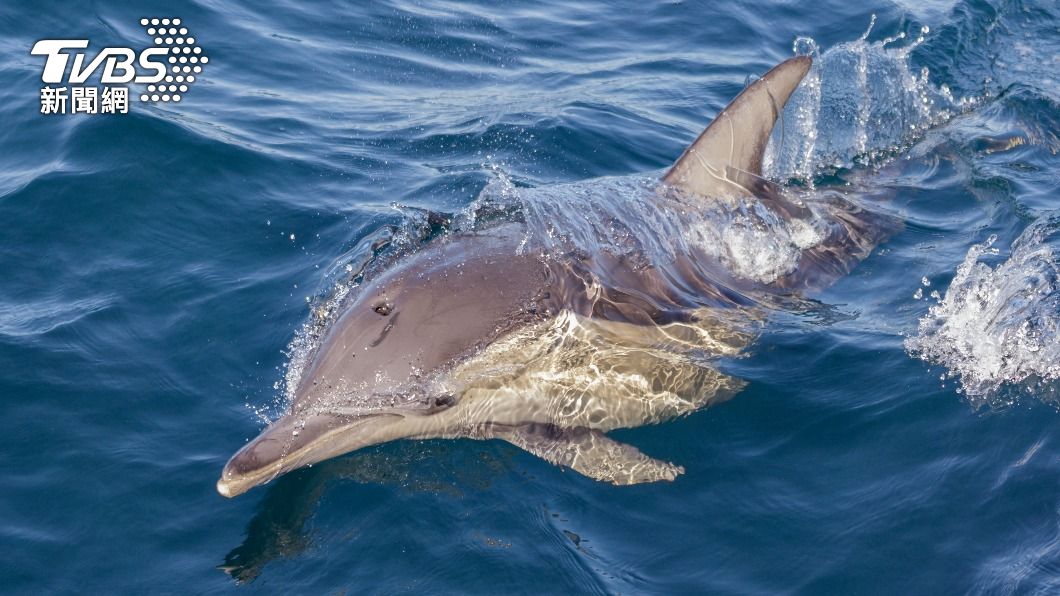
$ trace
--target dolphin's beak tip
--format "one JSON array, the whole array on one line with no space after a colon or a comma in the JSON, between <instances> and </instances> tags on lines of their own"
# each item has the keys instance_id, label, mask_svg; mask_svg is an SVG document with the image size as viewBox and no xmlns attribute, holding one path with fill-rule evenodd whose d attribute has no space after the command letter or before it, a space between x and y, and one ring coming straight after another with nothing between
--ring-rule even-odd
<instances>
[{"instance_id":1,"label":"dolphin's beak tip","mask_svg":"<svg viewBox=\"0 0 1060 596\"><path fill-rule=\"evenodd\" d=\"M229 498L236 496L233 492L230 486L223 477L217 481L216 488L218 493L222 496Z\"/></svg>"}]
</instances>

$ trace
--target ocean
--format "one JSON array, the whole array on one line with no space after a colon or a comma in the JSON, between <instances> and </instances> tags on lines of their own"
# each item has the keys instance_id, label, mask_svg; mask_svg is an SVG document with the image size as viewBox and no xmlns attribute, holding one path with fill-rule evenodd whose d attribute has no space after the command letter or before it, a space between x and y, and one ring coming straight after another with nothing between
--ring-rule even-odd
<instances>
[{"instance_id":1,"label":"ocean","mask_svg":"<svg viewBox=\"0 0 1060 596\"><path fill-rule=\"evenodd\" d=\"M1056 594L1060 582L1060 6L1047 0L746 2L448 1L315 2L223 0L57 3L0 3L0 320L0 591L5 593L700 594ZM375 446L289 474L232 500L218 496L214 485L227 459L281 412L319 332L317 310L358 287L354 272L389 250L415 251L446 230L422 230L432 212L458 222L493 198L544 201L559 224L633 201L629 188L658 176L745 85L795 53L813 55L816 64L775 130L764 171L773 181L811 193L825 188L884 189L888 198L868 206L901 224L851 274L791 307L772 310L749 348L717 365L748 385L729 401L661 424L614 431L611 436L686 469L674 482L621 487L596 482L498 441L401 441ZM177 100L152 101L145 83L85 84L129 88L128 114L42 113L44 82L45 56L30 53L40 39L89 39L86 64L103 48L151 48L150 18L178 19L201 50ZM755 269L760 248L742 237L725 248L732 262ZM582 209L585 188L603 189ZM633 235L653 232L632 220Z\"/></svg>"}]
</instances>

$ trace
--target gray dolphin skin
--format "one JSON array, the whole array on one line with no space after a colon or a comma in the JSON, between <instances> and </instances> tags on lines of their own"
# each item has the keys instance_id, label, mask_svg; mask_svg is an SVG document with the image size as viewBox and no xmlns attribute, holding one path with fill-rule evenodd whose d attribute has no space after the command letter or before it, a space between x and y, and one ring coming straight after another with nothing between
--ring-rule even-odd
<instances>
[{"instance_id":1,"label":"gray dolphin skin","mask_svg":"<svg viewBox=\"0 0 1060 596\"><path fill-rule=\"evenodd\" d=\"M678 214L727 209L734 201L753 202L782 221L796 222L827 212L827 232L801 249L797 267L766 279L738 275L707 247L677 251L664 263L633 251L559 251L527 242L527 222L508 221L472 231L442 236L375 275L367 275L327 330L302 374L289 410L236 453L225 466L216 490L230 498L293 470L369 446L400 439L464 438L504 440L546 460L597 480L622 485L675 479L684 468L646 455L605 435L608 431L663 422L734 396L745 383L717 371L716 360L739 355L753 340L767 303L833 282L868 255L885 234L854 204L832 196L818 211L762 178L763 155L777 117L812 65L808 56L785 60L739 94L680 157L647 199L657 211ZM634 233L647 236L661 233L647 227Z\"/></svg>"}]
</instances>

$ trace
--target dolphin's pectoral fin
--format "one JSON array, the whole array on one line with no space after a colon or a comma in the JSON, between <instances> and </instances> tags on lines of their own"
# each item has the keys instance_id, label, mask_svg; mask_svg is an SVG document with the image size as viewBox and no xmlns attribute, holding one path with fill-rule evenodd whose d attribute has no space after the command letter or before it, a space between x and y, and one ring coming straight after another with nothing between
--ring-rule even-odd
<instances>
[{"instance_id":1,"label":"dolphin's pectoral fin","mask_svg":"<svg viewBox=\"0 0 1060 596\"><path fill-rule=\"evenodd\" d=\"M615 441L599 431L582 427L574 428L562 428L551 424L534 423L514 427L495 425L490 429L489 435L509 442L553 464L564 466L593 479L619 485L626 485L662 481L671 481L684 472L683 467L649 457L630 445Z\"/></svg>"}]
</instances>

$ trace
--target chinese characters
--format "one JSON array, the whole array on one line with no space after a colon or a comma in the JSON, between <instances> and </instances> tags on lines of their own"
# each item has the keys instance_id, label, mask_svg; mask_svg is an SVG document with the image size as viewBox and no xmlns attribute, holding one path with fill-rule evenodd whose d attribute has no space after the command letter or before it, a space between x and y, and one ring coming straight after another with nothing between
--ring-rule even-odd
<instances>
[{"instance_id":1,"label":"chinese characters","mask_svg":"<svg viewBox=\"0 0 1060 596\"><path fill-rule=\"evenodd\" d=\"M122 87L103 87L102 89L95 87L77 86L68 88L47 86L41 89L40 98L40 114L127 114L129 109L128 94L128 88Z\"/></svg>"}]
</instances>

